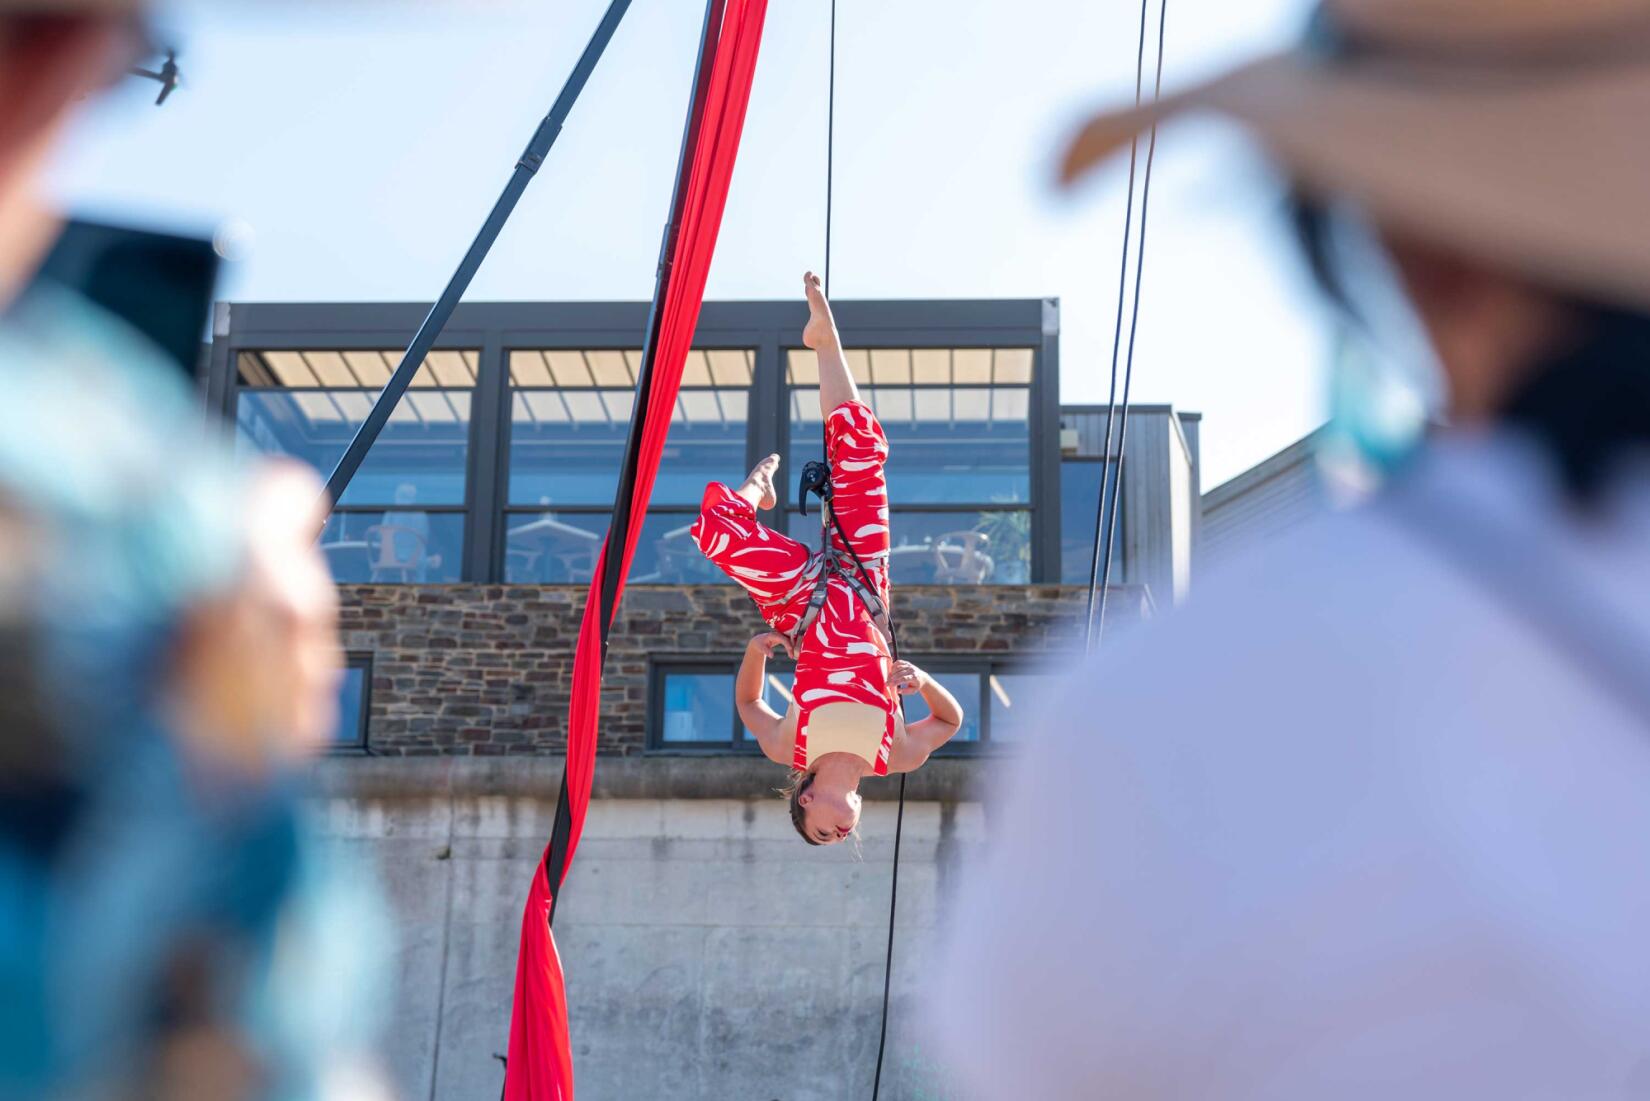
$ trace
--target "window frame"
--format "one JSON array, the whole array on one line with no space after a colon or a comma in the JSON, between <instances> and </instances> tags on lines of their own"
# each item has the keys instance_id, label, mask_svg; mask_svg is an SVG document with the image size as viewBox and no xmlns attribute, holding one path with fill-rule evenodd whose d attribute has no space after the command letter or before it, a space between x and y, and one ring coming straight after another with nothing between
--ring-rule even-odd
<instances>
[{"instance_id":1,"label":"window frame","mask_svg":"<svg viewBox=\"0 0 1650 1101\"><path fill-rule=\"evenodd\" d=\"M735 737L726 743L709 741L682 742L664 740L664 694L666 677L675 674L736 675L743 657L662 654L649 659L647 670L647 719L644 734L644 754L662 756L761 756L761 748L734 712ZM972 673L980 676L978 698L972 701L960 700L966 712L978 716L980 735L978 740L949 742L934 753L934 757L961 758L998 755L1013 751L1020 741L995 742L991 736L990 678L997 674L1037 673L1036 655L1023 655L941 652L910 657L912 662L930 673Z\"/></svg>"},{"instance_id":2,"label":"window frame","mask_svg":"<svg viewBox=\"0 0 1650 1101\"><path fill-rule=\"evenodd\" d=\"M1061 498L1062 529L1065 503L1063 479L1064 469L1067 465L1088 464L1112 468L1116 473L1102 472L1100 490L1102 496L1111 485L1117 488L1116 508L1117 512L1113 551L1114 583L1126 574L1127 517L1127 480L1124 467L1124 458L1095 455L1060 455L1059 460L1059 476L1055 485L1056 496ZM1089 585L1088 576L1077 582L1067 582L1064 578L1064 534L1062 530L1057 544L1058 553L1054 571L1056 582L1063 585ZM1093 571L1093 557L1089 565L1090 576Z\"/></svg>"},{"instance_id":3,"label":"window frame","mask_svg":"<svg viewBox=\"0 0 1650 1101\"><path fill-rule=\"evenodd\" d=\"M647 717L644 744L644 753L665 756L762 756L761 747L739 718L737 708L733 707L733 730L727 742L708 741L666 741L664 737L664 698L667 678L672 675L737 675L742 658L725 659L712 655L660 655L649 660L647 672Z\"/></svg>"},{"instance_id":4,"label":"window frame","mask_svg":"<svg viewBox=\"0 0 1650 1101\"><path fill-rule=\"evenodd\" d=\"M558 338L541 343L513 341L502 348L501 362L504 416L499 426L499 487L498 532L490 574L504 584L544 584L540 582L508 582L509 531L512 517L528 516L549 511L570 515L612 517L612 504L524 505L511 503L509 496L511 449L514 430L513 399L518 390L553 390L557 388L515 386L510 377L510 355L522 351L637 351L633 333L627 342L608 340L580 343ZM736 341L726 335L697 333L690 352L732 351L751 353L753 365L751 385L746 389L747 397L743 469L729 472L727 477L736 478L754 466L757 456L758 425L763 412L757 404L758 378L761 374L763 355L759 340ZM698 503L660 505L651 501L643 522L659 516L680 516L685 525L698 515ZM681 385L679 392L713 392L739 388L714 385ZM616 387L589 387L591 391L615 391ZM659 582L630 582L626 584L651 584ZM586 584L582 581L551 584Z\"/></svg>"},{"instance_id":5,"label":"window frame","mask_svg":"<svg viewBox=\"0 0 1650 1101\"><path fill-rule=\"evenodd\" d=\"M511 388L508 376L509 350L623 350L636 348L648 326L649 304L644 302L462 303L433 347L439 351L479 351L470 418L464 502L465 526L460 583L504 584ZM1033 356L1029 411L1031 474L1029 503L1014 506L991 503L976 511L1029 511L1032 516L1030 585L1059 583L1058 431L1059 307L1055 299L839 301L834 304L839 325L851 346L870 348L1030 348ZM236 359L241 352L300 351L381 351L405 347L428 313L427 303L226 303L215 304L206 403L233 428L239 384ZM694 341L695 349L755 349L755 370L749 394L746 467L767 452L788 453L790 387L784 367L807 315L800 301L712 302L703 305ZM793 490L795 471L780 478L781 506L762 518L783 529ZM697 508L663 505L651 512L691 515ZM959 511L948 504L935 511Z\"/></svg>"},{"instance_id":6,"label":"window frame","mask_svg":"<svg viewBox=\"0 0 1650 1101\"><path fill-rule=\"evenodd\" d=\"M369 651L349 651L345 653L344 666L346 670L361 670L360 708L356 717L355 739L346 741L335 738L326 751L328 755L345 756L362 756L371 755L370 732L374 654ZM340 728L344 717L340 716Z\"/></svg>"},{"instance_id":7,"label":"window frame","mask_svg":"<svg viewBox=\"0 0 1650 1101\"><path fill-rule=\"evenodd\" d=\"M326 393L330 391L360 392L355 388L260 386L241 383L238 358L245 353L290 352L384 352L405 347L412 335L375 331L278 332L238 334L225 342L214 323L212 382L208 387L208 399L222 415L232 439L238 432L239 397L243 393ZM404 511L463 515L462 553L457 584L476 580L472 552L480 512L477 480L478 448L486 439L481 405L488 371L488 349L475 333L450 328L436 341L431 351L476 352L476 382L469 390L471 406L465 445L464 494L460 503L422 504ZM381 513L397 508L393 503L367 505L353 504L334 506L328 514ZM323 479L331 472L317 471Z\"/></svg>"},{"instance_id":8,"label":"window frame","mask_svg":"<svg viewBox=\"0 0 1650 1101\"><path fill-rule=\"evenodd\" d=\"M958 389L1024 389L1027 394L1027 458L1028 500L1024 502L890 502L890 514L1025 513L1031 515L1029 540L1031 553L1026 582L989 584L1035 584L1059 582L1058 471L1050 493L1039 459L1049 429L1042 423L1048 385L1042 378L1047 357L1044 342L981 339L966 329L951 333L874 333L853 341L853 347L871 350L1029 350L1032 357L1030 381L998 387L993 385L921 383L865 384L862 389L899 389L949 392ZM789 376L790 353L807 349L791 340L780 344L778 365L779 407L779 454L789 457L793 434L791 412L793 393L818 389L818 384L792 383ZM795 509L795 477L780 479L778 511L787 514ZM1052 517L1056 543L1052 553L1044 547ZM1053 438L1058 439L1058 413L1056 404Z\"/></svg>"}]
</instances>

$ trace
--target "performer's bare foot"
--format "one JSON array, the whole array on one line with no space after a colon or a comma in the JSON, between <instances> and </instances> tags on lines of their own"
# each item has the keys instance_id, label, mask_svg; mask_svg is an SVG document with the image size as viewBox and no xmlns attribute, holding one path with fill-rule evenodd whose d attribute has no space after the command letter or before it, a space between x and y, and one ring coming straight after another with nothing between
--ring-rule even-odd
<instances>
[{"instance_id":1,"label":"performer's bare foot","mask_svg":"<svg viewBox=\"0 0 1650 1101\"><path fill-rule=\"evenodd\" d=\"M803 331L802 339L805 346L816 351L839 347L840 341L829 304L824 295L820 279L812 271L804 275L805 290L810 312L810 317Z\"/></svg>"},{"instance_id":2,"label":"performer's bare foot","mask_svg":"<svg viewBox=\"0 0 1650 1101\"><path fill-rule=\"evenodd\" d=\"M780 455L771 454L757 463L743 484L736 490L736 494L750 502L752 506L760 510L772 509L778 502L774 484L774 478L780 463Z\"/></svg>"}]
</instances>

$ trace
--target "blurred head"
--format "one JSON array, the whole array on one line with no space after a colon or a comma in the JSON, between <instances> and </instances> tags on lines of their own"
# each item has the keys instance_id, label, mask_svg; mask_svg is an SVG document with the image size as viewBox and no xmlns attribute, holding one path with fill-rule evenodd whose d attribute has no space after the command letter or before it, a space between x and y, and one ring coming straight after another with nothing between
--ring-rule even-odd
<instances>
[{"instance_id":1,"label":"blurred head","mask_svg":"<svg viewBox=\"0 0 1650 1101\"><path fill-rule=\"evenodd\" d=\"M1474 259L1422 235L1376 221L1367 245L1381 252L1381 264L1348 262L1358 248L1345 246L1346 239L1367 231L1340 210L1297 190L1291 195L1291 216L1309 267L1322 292L1355 324L1369 327L1375 342L1396 338L1392 317L1379 300L1387 290L1403 295L1428 347L1426 354L1443 376L1447 411L1453 423L1468 425L1497 417L1511 394L1554 351L1577 337L1585 309L1529 278ZM1388 273L1397 285L1391 288L1372 287ZM1415 347L1401 346L1389 349L1399 354L1416 355Z\"/></svg>"},{"instance_id":2,"label":"blurred head","mask_svg":"<svg viewBox=\"0 0 1650 1101\"><path fill-rule=\"evenodd\" d=\"M1650 312L1589 299L1486 264L1398 229L1377 227L1378 243L1430 349L1430 358L1443 378L1447 413L1451 424L1469 426L1494 421L1525 431L1545 447L1574 501L1593 500L1629 451L1650 437ZM1297 191L1291 198L1291 214L1304 256L1321 292L1356 325L1367 326L1378 343L1385 335L1369 314L1369 272L1349 271L1337 261L1335 217L1325 206Z\"/></svg>"},{"instance_id":3,"label":"blurred head","mask_svg":"<svg viewBox=\"0 0 1650 1101\"><path fill-rule=\"evenodd\" d=\"M859 822L862 800L855 788L820 780L815 773L793 772L790 785L784 790L789 802L792 823L800 836L811 845L826 845L838 843L853 834Z\"/></svg>"},{"instance_id":4,"label":"blurred head","mask_svg":"<svg viewBox=\"0 0 1650 1101\"><path fill-rule=\"evenodd\" d=\"M25 3L0 7L0 301L9 301L17 293L58 234L60 219L49 207L41 191L43 172L52 150L68 124L78 103L116 79L146 50L139 23L133 13L116 11L117 5L58 5L56 9L30 11Z\"/></svg>"},{"instance_id":5,"label":"blurred head","mask_svg":"<svg viewBox=\"0 0 1650 1101\"><path fill-rule=\"evenodd\" d=\"M1393 360L1424 358L1448 386L1416 386L1433 411L1465 424L1500 418L1556 363L1599 358L1603 344L1623 347L1621 327L1599 321L1641 316L1650 300L1650 256L1638 231L1650 213L1650 144L1642 140L1643 119L1650 104L1650 5L1641 0L1321 0L1299 44L1151 103L1100 114L1088 122L1067 151L1063 175L1072 181L1168 117L1203 109L1222 114L1254 133L1298 192L1355 227L1353 275L1337 288Z\"/></svg>"},{"instance_id":6,"label":"blurred head","mask_svg":"<svg viewBox=\"0 0 1650 1101\"><path fill-rule=\"evenodd\" d=\"M394 503L398 505L409 505L415 503L417 499L417 488L415 484L408 482L399 483L394 492Z\"/></svg>"},{"instance_id":7,"label":"blurred head","mask_svg":"<svg viewBox=\"0 0 1650 1101\"><path fill-rule=\"evenodd\" d=\"M242 774L264 774L321 746L338 726L337 692L342 670L342 654L337 635L338 596L324 562L312 544L324 518L323 493L318 479L308 468L284 462L264 468L247 488L243 501L247 557L238 585L190 610L181 630L168 693L172 724L191 753Z\"/></svg>"}]
</instances>

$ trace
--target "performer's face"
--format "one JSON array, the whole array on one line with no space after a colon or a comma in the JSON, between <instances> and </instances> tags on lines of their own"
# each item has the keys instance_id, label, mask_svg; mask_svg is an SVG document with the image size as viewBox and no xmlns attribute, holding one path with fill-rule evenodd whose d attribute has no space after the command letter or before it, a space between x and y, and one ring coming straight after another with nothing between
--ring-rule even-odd
<instances>
[{"instance_id":1,"label":"performer's face","mask_svg":"<svg viewBox=\"0 0 1650 1101\"><path fill-rule=\"evenodd\" d=\"M856 830L860 817L862 799L856 790L834 790L816 781L798 799L803 811L803 827L810 838L820 844L833 844L842 841Z\"/></svg>"}]
</instances>

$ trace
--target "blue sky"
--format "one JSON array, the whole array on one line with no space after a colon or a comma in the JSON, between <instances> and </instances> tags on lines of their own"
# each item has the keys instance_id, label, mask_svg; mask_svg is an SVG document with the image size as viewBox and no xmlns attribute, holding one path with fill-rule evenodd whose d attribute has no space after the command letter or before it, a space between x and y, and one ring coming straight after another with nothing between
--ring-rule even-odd
<instances>
[{"instance_id":1,"label":"blue sky","mask_svg":"<svg viewBox=\"0 0 1650 1101\"><path fill-rule=\"evenodd\" d=\"M429 300L439 291L600 16L606 0L379 3L194 5L164 11L165 26L181 41L186 85L163 110L152 107L153 85L130 80L85 117L55 171L57 190L74 210L180 228L248 227L246 257L231 267L222 295L233 300ZM1072 196L1053 191L1050 167L1061 141L1088 107L1132 95L1138 6L1131 0L840 0L833 291L840 297L1061 297L1063 400L1104 401L1113 318L1125 174L1118 165ZM1206 489L1290 443L1319 422L1328 331L1283 235L1276 186L1245 142L1224 127L1196 120L1168 129L1158 145L1133 397L1202 412ZM551 156L474 285L472 300L648 298L702 7L696 0L636 0ZM828 0L773 0L744 143L708 293L711 298L779 298L797 294L800 271L822 262ZM1173 88L1290 37L1305 16L1305 0L1170 1L1164 83Z\"/></svg>"}]
</instances>

